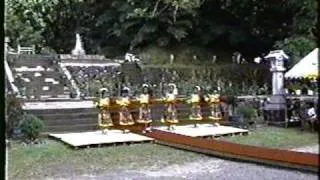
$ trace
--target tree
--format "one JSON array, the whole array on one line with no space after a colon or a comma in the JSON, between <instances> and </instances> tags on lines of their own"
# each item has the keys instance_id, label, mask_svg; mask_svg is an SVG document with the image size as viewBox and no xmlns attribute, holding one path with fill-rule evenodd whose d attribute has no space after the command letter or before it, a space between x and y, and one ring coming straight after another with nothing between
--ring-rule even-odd
<instances>
[{"instance_id":1,"label":"tree","mask_svg":"<svg viewBox=\"0 0 320 180\"><path fill-rule=\"evenodd\" d=\"M97 20L96 27L94 31L95 32L99 33L99 39L105 43L112 43L116 42L125 49L132 49L142 45L151 44L155 42L160 46L166 46L174 41L179 42L188 37L188 31L192 29L193 25L192 21L201 2L198 0L161 0L153 1L131 0L117 0L119 1L103 2L98 3L93 6L94 10L98 15L96 16ZM104 46L103 42L100 43Z\"/></svg>"},{"instance_id":2,"label":"tree","mask_svg":"<svg viewBox=\"0 0 320 180\"><path fill-rule=\"evenodd\" d=\"M316 47L315 37L313 35L312 30L315 25L317 20L316 5L316 1L311 0L301 1L292 0L288 2L288 3L292 9L295 9L297 13L295 14L293 18L292 31L292 35L285 38L281 40L275 42L274 47L277 48L283 49L290 55L291 61L290 65L292 66L298 62L301 58L305 56Z\"/></svg>"},{"instance_id":3,"label":"tree","mask_svg":"<svg viewBox=\"0 0 320 180\"><path fill-rule=\"evenodd\" d=\"M311 51L315 46L312 35L312 28L315 24L316 20L316 1L311 0L301 1L297 0L279 1L271 1L263 0L259 1L253 0L221 0L223 3L222 8L229 12L237 19L241 22L241 26L247 28L252 36L258 39L264 49L281 48L287 50L287 53L292 54L294 58L300 57ZM302 47L301 45L305 46L307 47Z\"/></svg>"},{"instance_id":4,"label":"tree","mask_svg":"<svg viewBox=\"0 0 320 180\"><path fill-rule=\"evenodd\" d=\"M33 22L28 19L27 17L28 11L26 11L30 8L31 8L30 4L25 2L21 0L10 0L6 1L6 9L5 28L5 32L6 36L9 36L11 40L11 46L16 47L18 44L30 46L33 45L41 45L42 43L41 31L40 31L33 26Z\"/></svg>"},{"instance_id":5,"label":"tree","mask_svg":"<svg viewBox=\"0 0 320 180\"><path fill-rule=\"evenodd\" d=\"M297 0L279 1L259 0L158 0L154 1L132 0L113 0L109 1L95 0L86 1L76 0L36 0L32 1L8 0L6 24L6 32L15 43L23 41L27 44L35 44L41 47L49 47L60 53L69 53L75 44L75 32L80 33L83 38L85 48L88 53L104 53L110 55L117 55L122 54L130 49L132 50L151 45L166 47L182 43L209 48L216 47L222 49L230 49L238 51L245 55L256 55L274 48L283 48L296 59L303 55L314 47L313 38L311 31L316 21L316 2L312 0L301 1ZM309 48L295 46L303 46Z\"/></svg>"},{"instance_id":6,"label":"tree","mask_svg":"<svg viewBox=\"0 0 320 180\"><path fill-rule=\"evenodd\" d=\"M6 25L5 31L7 36L9 36L15 46L17 44L31 45L32 44L36 45L38 50L44 47L49 47L60 53L66 53L68 50L71 51L71 45L74 45L74 42L70 41L71 37L74 39L74 35L76 30L76 26L77 18L81 18L78 11L74 11L82 2L78 0L65 0L61 1L57 0L37 0L33 1L13 0L7 0L7 15L5 23Z\"/></svg>"}]
</instances>

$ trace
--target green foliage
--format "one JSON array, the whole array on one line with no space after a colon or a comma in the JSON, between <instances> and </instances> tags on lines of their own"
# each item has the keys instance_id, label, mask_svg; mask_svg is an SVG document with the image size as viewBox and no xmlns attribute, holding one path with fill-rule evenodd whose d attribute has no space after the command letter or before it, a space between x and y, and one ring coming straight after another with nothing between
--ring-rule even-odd
<instances>
[{"instance_id":1,"label":"green foliage","mask_svg":"<svg viewBox=\"0 0 320 180\"><path fill-rule=\"evenodd\" d=\"M34 115L30 114L26 114L24 117L24 119L21 125L21 130L27 140L29 140L32 142L39 138L39 136L44 127L44 123L39 118Z\"/></svg>"},{"instance_id":2,"label":"green foliage","mask_svg":"<svg viewBox=\"0 0 320 180\"><path fill-rule=\"evenodd\" d=\"M121 1L114 1L111 3L100 3L101 6L106 8L102 10L98 10L96 6L92 7L95 11L99 11L98 14L95 30L99 32L106 30L108 35L99 34L98 36L102 37L102 41L106 40L113 44L116 40L119 46L127 47L131 49L146 43L151 44L155 42L159 46L167 46L172 42L179 42L187 37L189 31L192 27L192 22L194 10L200 6L200 2L198 0L182 1L176 1L164 0L152 1L130 0L127 1L123 0Z\"/></svg>"},{"instance_id":3,"label":"green foliage","mask_svg":"<svg viewBox=\"0 0 320 180\"><path fill-rule=\"evenodd\" d=\"M209 50L204 48L193 46L185 44L180 44L175 46L165 47L160 48L154 45L151 45L145 48L141 49L141 50L138 55L146 62L149 64L165 65L172 66L170 63L170 55L173 54L174 56L174 66L184 66L199 65L208 64L212 65L212 57L213 53ZM231 58L227 56L220 56L217 62L226 62L231 61ZM197 56L197 60L195 62L193 59L194 54L195 55Z\"/></svg>"},{"instance_id":4,"label":"green foliage","mask_svg":"<svg viewBox=\"0 0 320 180\"><path fill-rule=\"evenodd\" d=\"M34 1L14 0L8 0L6 8L7 12L5 23L5 32L7 36L9 36L12 42L12 46L16 46L18 44L30 46L35 44L39 53L42 48L53 49L57 52L62 53L66 51L70 51L74 43L69 41L65 41L65 39L74 40L74 34L77 15L77 11L74 11L80 2L77 0L65 0L61 1L41 0ZM73 38L69 38L68 36L73 37Z\"/></svg>"},{"instance_id":5,"label":"green foliage","mask_svg":"<svg viewBox=\"0 0 320 180\"><path fill-rule=\"evenodd\" d=\"M274 48L283 48L293 55L295 59L301 56L314 47L312 33L312 28L315 24L317 18L316 7L316 1L312 0L301 1L293 0L274 2L263 0L259 1L255 0L163 0L152 1L132 0L91 1L71 0L52 1L48 0L27 1L17 0L8 0L5 32L12 40L12 44L37 44L38 49L46 47L53 49L58 53L69 53L74 46L75 32L81 33L87 53L101 53L111 56L123 55L128 49L137 50L151 45L172 49L178 45L184 44L214 49L227 49L231 51L239 51L243 54L251 57Z\"/></svg>"},{"instance_id":6,"label":"green foliage","mask_svg":"<svg viewBox=\"0 0 320 180\"><path fill-rule=\"evenodd\" d=\"M248 121L252 120L252 119L254 116L256 112L255 108L250 106L240 106L237 111L239 115L240 115L245 119L243 120Z\"/></svg>"},{"instance_id":7,"label":"green foliage","mask_svg":"<svg viewBox=\"0 0 320 180\"><path fill-rule=\"evenodd\" d=\"M298 36L300 37L293 37L287 38L283 41L277 41L275 45L276 48L283 49L289 56L290 54L290 64L291 66L295 65L298 61L309 53L315 48L316 48L316 42L311 39L308 38L303 36Z\"/></svg>"},{"instance_id":8,"label":"green foliage","mask_svg":"<svg viewBox=\"0 0 320 180\"><path fill-rule=\"evenodd\" d=\"M23 118L24 113L22 108L23 104L23 101L15 96L14 94L7 94L5 102L6 102L6 132L8 137L12 137L13 132L14 128L18 128Z\"/></svg>"},{"instance_id":9,"label":"green foliage","mask_svg":"<svg viewBox=\"0 0 320 180\"><path fill-rule=\"evenodd\" d=\"M30 8L30 3L27 3L23 1L15 0L8 0L6 5L7 13L6 11L5 26L5 32L6 36L9 36L11 40L11 46L15 47L20 43L21 45L25 45L29 46L37 44L37 45L41 45L42 43L41 31L34 27L33 24L32 20L28 19L27 16L31 12L27 10Z\"/></svg>"}]
</instances>

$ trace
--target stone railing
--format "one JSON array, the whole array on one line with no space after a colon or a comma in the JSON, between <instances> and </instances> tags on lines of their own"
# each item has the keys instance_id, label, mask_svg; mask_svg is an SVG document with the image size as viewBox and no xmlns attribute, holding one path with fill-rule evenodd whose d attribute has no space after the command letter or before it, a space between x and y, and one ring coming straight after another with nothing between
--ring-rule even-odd
<instances>
[{"instance_id":1,"label":"stone railing","mask_svg":"<svg viewBox=\"0 0 320 180\"><path fill-rule=\"evenodd\" d=\"M72 76L66 67L63 63L58 63L58 65L66 76L69 81L70 81L72 88L76 91L77 95L77 98L79 98L81 93L80 90Z\"/></svg>"},{"instance_id":2,"label":"stone railing","mask_svg":"<svg viewBox=\"0 0 320 180\"><path fill-rule=\"evenodd\" d=\"M5 68L5 72L9 82L10 82L10 85L14 93L17 93L15 94L20 95L19 89L15 86L14 81L13 73L12 72L9 66L7 61L5 59L4 64Z\"/></svg>"},{"instance_id":3,"label":"stone railing","mask_svg":"<svg viewBox=\"0 0 320 180\"><path fill-rule=\"evenodd\" d=\"M34 45L31 47L23 47L19 45L18 46L18 54L35 54L35 46Z\"/></svg>"},{"instance_id":4,"label":"stone railing","mask_svg":"<svg viewBox=\"0 0 320 180\"><path fill-rule=\"evenodd\" d=\"M59 56L61 60L68 59L84 59L89 60L87 59L91 60L89 59L100 60L105 60L105 56L99 55L80 55L64 54L60 54Z\"/></svg>"}]
</instances>

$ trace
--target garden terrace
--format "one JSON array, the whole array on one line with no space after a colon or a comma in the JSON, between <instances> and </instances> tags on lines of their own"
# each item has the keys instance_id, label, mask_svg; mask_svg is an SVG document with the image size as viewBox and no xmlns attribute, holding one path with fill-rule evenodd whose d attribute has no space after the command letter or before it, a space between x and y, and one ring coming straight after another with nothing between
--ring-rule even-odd
<instances>
[{"instance_id":1,"label":"garden terrace","mask_svg":"<svg viewBox=\"0 0 320 180\"><path fill-rule=\"evenodd\" d=\"M81 92L84 96L94 97L100 88L104 87L108 87L112 90L116 88L114 82L118 82L118 76L117 75L120 70L118 65L105 63L107 64L66 64L66 67L72 76L72 77L76 82ZM113 91L116 92L116 90Z\"/></svg>"},{"instance_id":2,"label":"garden terrace","mask_svg":"<svg viewBox=\"0 0 320 180\"><path fill-rule=\"evenodd\" d=\"M179 94L183 94L185 95L191 93L194 86L198 85L202 87L205 91L213 87L220 87L223 94L230 95L237 95L258 94L259 88L263 90L262 94L269 92L270 87L263 87L265 83L268 84L267 82L271 82L270 75L267 67L263 65L245 64L238 65L232 64L228 64L224 65L213 65L209 67L207 66L165 66L147 65L143 67L143 76L146 81L159 87L155 91L159 91L160 82L163 82L162 87L166 83L174 82L179 90Z\"/></svg>"}]
</instances>

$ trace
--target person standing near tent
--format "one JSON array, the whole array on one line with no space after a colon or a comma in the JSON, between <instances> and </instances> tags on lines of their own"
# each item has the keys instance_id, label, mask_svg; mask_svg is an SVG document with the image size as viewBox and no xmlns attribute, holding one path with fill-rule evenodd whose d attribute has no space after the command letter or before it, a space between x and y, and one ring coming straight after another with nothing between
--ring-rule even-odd
<instances>
[{"instance_id":1,"label":"person standing near tent","mask_svg":"<svg viewBox=\"0 0 320 180\"><path fill-rule=\"evenodd\" d=\"M306 111L306 116L307 114L306 118L302 118L301 121L301 130L303 131L306 124L307 122L310 125L312 133L314 130L314 126L317 120L317 116L316 111L314 105L314 103L313 102L309 102L308 104L307 102L308 107Z\"/></svg>"}]
</instances>

